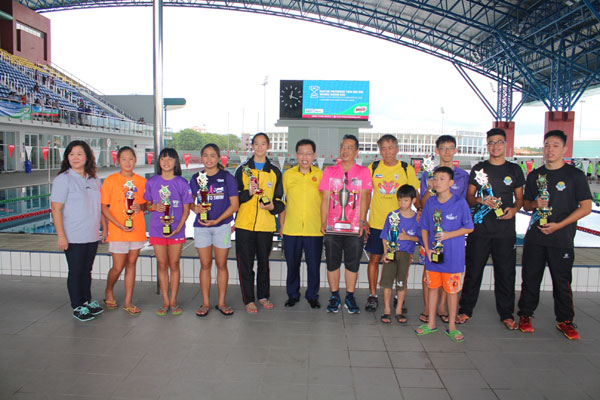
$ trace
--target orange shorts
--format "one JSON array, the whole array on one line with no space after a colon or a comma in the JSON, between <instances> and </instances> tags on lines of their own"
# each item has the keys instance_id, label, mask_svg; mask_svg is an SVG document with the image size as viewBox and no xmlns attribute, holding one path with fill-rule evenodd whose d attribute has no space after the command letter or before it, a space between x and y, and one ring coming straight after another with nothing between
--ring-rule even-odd
<instances>
[{"instance_id":1,"label":"orange shorts","mask_svg":"<svg viewBox=\"0 0 600 400\"><path fill-rule=\"evenodd\" d=\"M151 237L150 236L149 241L151 245L160 245L165 246L177 244L181 243L185 243L186 239L184 238L167 238L155 237Z\"/></svg>"},{"instance_id":2,"label":"orange shorts","mask_svg":"<svg viewBox=\"0 0 600 400\"><path fill-rule=\"evenodd\" d=\"M442 286L446 293L453 294L457 294L462 288L461 281L462 273L446 273L431 271L426 270L425 281L426 285L431 289L436 289Z\"/></svg>"}]
</instances>

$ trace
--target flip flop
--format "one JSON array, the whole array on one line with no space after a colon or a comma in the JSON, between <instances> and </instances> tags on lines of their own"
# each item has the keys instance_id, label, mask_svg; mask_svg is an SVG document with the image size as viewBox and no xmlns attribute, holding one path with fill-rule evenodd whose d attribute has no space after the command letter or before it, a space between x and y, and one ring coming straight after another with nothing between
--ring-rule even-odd
<instances>
[{"instance_id":1,"label":"flip flop","mask_svg":"<svg viewBox=\"0 0 600 400\"><path fill-rule=\"evenodd\" d=\"M427 314L423 313L421 313L419 317L419 320L422 322L426 323L428 322L429 316Z\"/></svg>"},{"instance_id":2,"label":"flip flop","mask_svg":"<svg viewBox=\"0 0 600 400\"><path fill-rule=\"evenodd\" d=\"M204 317L209 313L210 309L209 307L205 307L203 304L196 312L196 316L200 317Z\"/></svg>"},{"instance_id":3,"label":"flip flop","mask_svg":"<svg viewBox=\"0 0 600 400\"><path fill-rule=\"evenodd\" d=\"M450 331L447 329L446 328L445 333L446 335L450 337L453 341L457 343L462 342L464 341L464 337L462 333L457 329Z\"/></svg>"},{"instance_id":4,"label":"flip flop","mask_svg":"<svg viewBox=\"0 0 600 400\"><path fill-rule=\"evenodd\" d=\"M456 324L464 324L468 322L468 320L472 317L470 317L465 314L458 314L456 318ZM460 317L462 316L463 318Z\"/></svg>"},{"instance_id":5,"label":"flip flop","mask_svg":"<svg viewBox=\"0 0 600 400\"><path fill-rule=\"evenodd\" d=\"M221 313L226 316L230 316L234 313L233 309L229 306L219 307L221 306L216 305L215 308L216 309Z\"/></svg>"},{"instance_id":6,"label":"flip flop","mask_svg":"<svg viewBox=\"0 0 600 400\"><path fill-rule=\"evenodd\" d=\"M171 308L171 314L175 316L177 316L182 314L182 310L179 305L175 305L177 306Z\"/></svg>"},{"instance_id":7,"label":"flip flop","mask_svg":"<svg viewBox=\"0 0 600 400\"><path fill-rule=\"evenodd\" d=\"M439 330L436 328L431 329L428 325L424 324L425 325L420 325L415 332L418 336L423 336L428 334L437 332ZM418 331L420 330L421 332Z\"/></svg>"},{"instance_id":8,"label":"flip flop","mask_svg":"<svg viewBox=\"0 0 600 400\"><path fill-rule=\"evenodd\" d=\"M108 300L104 299L103 302L107 308L108 309L110 310L118 308L118 305L116 301L114 300Z\"/></svg>"},{"instance_id":9,"label":"flip flop","mask_svg":"<svg viewBox=\"0 0 600 400\"><path fill-rule=\"evenodd\" d=\"M141 313L141 309L134 305L133 305L129 307L123 307L123 310L127 311L130 315L137 315Z\"/></svg>"},{"instance_id":10,"label":"flip flop","mask_svg":"<svg viewBox=\"0 0 600 400\"><path fill-rule=\"evenodd\" d=\"M169 307L161 307L154 313L158 316L166 316L169 310Z\"/></svg>"},{"instance_id":11,"label":"flip flop","mask_svg":"<svg viewBox=\"0 0 600 400\"><path fill-rule=\"evenodd\" d=\"M512 318L508 318L502 321L507 329L510 330L517 330L519 327L518 323L513 319Z\"/></svg>"},{"instance_id":12,"label":"flip flop","mask_svg":"<svg viewBox=\"0 0 600 400\"><path fill-rule=\"evenodd\" d=\"M274 308L274 304L268 299L262 299L264 300L259 300L259 303L264 307L262 308L268 309L272 309Z\"/></svg>"},{"instance_id":13,"label":"flip flop","mask_svg":"<svg viewBox=\"0 0 600 400\"><path fill-rule=\"evenodd\" d=\"M445 323L449 323L449 315L447 314L440 314L438 313L437 315L442 322Z\"/></svg>"},{"instance_id":14,"label":"flip flop","mask_svg":"<svg viewBox=\"0 0 600 400\"><path fill-rule=\"evenodd\" d=\"M248 313L252 314L256 314L258 313L258 309L254 303L247 303L249 304L245 305L245 309Z\"/></svg>"},{"instance_id":15,"label":"flip flop","mask_svg":"<svg viewBox=\"0 0 600 400\"><path fill-rule=\"evenodd\" d=\"M396 321L401 324L405 324L407 323L407 319L405 315L401 314L396 314L395 317Z\"/></svg>"},{"instance_id":16,"label":"flip flop","mask_svg":"<svg viewBox=\"0 0 600 400\"><path fill-rule=\"evenodd\" d=\"M391 315L389 314L383 314L380 319L382 323L389 324L391 323Z\"/></svg>"}]
</instances>

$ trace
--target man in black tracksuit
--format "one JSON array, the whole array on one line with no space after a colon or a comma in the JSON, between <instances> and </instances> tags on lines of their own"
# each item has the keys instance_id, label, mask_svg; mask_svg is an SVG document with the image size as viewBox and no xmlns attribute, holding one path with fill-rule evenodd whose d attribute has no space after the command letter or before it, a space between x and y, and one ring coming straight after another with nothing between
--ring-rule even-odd
<instances>
[{"instance_id":1,"label":"man in black tracksuit","mask_svg":"<svg viewBox=\"0 0 600 400\"><path fill-rule=\"evenodd\" d=\"M478 298L484 270L490 254L493 260L496 306L500 319L508 329L517 329L518 326L513 316L515 299L516 243L515 216L523 203L523 187L525 180L520 165L505 160L506 148L506 134L503 129L494 128L487 132L487 144L490 157L474 166L471 170L467 192L467 201L473 208L473 218L475 230L467 237L465 278L459 304L457 323L464 323L471 317Z\"/></svg>"},{"instance_id":2,"label":"man in black tracksuit","mask_svg":"<svg viewBox=\"0 0 600 400\"><path fill-rule=\"evenodd\" d=\"M574 238L576 231L577 221L590 213L592 206L592 198L585 174L573 166L564 163L563 158L566 148L567 136L561 130L553 130L545 134L543 151L545 164L528 175L524 197L524 210L534 212L524 242L522 265L522 285L521 296L519 300L520 330L528 333L535 332L531 320L539 301L540 287L546 264L549 268L553 285L554 308L558 329L569 339L581 338L573 323L574 315L574 307L571 289L572 269L574 258ZM544 207L551 207L551 214L546 217L538 210ZM546 191L540 190L540 183L545 180Z\"/></svg>"}]
</instances>

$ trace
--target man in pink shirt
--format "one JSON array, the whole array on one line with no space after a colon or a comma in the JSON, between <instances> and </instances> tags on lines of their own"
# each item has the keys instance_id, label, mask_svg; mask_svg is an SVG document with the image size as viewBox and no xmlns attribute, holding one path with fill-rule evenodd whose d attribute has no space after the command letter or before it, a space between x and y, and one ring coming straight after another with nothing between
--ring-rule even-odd
<instances>
[{"instance_id":1,"label":"man in pink shirt","mask_svg":"<svg viewBox=\"0 0 600 400\"><path fill-rule=\"evenodd\" d=\"M361 313L354 296L357 280L358 270L365 240L365 234L368 234L368 226L366 222L366 215L369 207L372 187L371 175L368 168L355 163L359 145L358 139L353 135L345 135L340 146L340 155L341 163L325 169L319 188L322 195L321 212L322 231L325 235L324 242L327 267L327 277L331 291L331 295L327 308L328 312L338 313L341 302L339 291L340 269L343 258L345 266L346 297L344 304L350 314ZM345 217L349 224L340 224L341 205L340 201L340 192L344 186L348 192L348 199L345 208ZM349 229L340 229L340 233L330 231L336 225L347 225Z\"/></svg>"}]
</instances>

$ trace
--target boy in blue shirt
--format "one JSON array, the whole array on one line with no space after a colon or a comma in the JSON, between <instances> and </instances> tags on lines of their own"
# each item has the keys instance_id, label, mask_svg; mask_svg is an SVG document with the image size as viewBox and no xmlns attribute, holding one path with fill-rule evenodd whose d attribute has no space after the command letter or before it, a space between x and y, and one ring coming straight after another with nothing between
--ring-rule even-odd
<instances>
[{"instance_id":1,"label":"boy in blue shirt","mask_svg":"<svg viewBox=\"0 0 600 400\"><path fill-rule=\"evenodd\" d=\"M390 303L393 285L395 281L398 301L395 312L395 318L398 323L405 324L407 319L402 310L406 292L406 281L411 260L416 244L419 240L418 235L419 229L416 214L411 208L416 199L416 190L412 186L405 184L399 188L396 194L399 205L398 209L389 213L386 219L380 237L382 241L385 256L380 285L383 289L384 313L381 318L382 323L391 323L391 312Z\"/></svg>"},{"instance_id":2,"label":"boy in blue shirt","mask_svg":"<svg viewBox=\"0 0 600 400\"><path fill-rule=\"evenodd\" d=\"M429 289L429 315L434 315L438 297L438 290L441 286L447 294L449 313L449 326L445 333L455 342L462 342L465 338L456 327L456 315L458 298L457 294L461 289L461 280L465 264L465 235L473 231L474 227L469 207L466 201L461 197L451 194L450 189L454 183L454 173L451 168L443 166L435 170L433 181L437 196L429 198L425 204L419 223L421 228L422 239L427 256L425 263L426 276L425 281ZM437 331L435 318L429 318L428 324L420 325L415 334L422 336ZM434 255L434 247L439 247L440 242L443 246L443 258L436 262Z\"/></svg>"}]
</instances>

